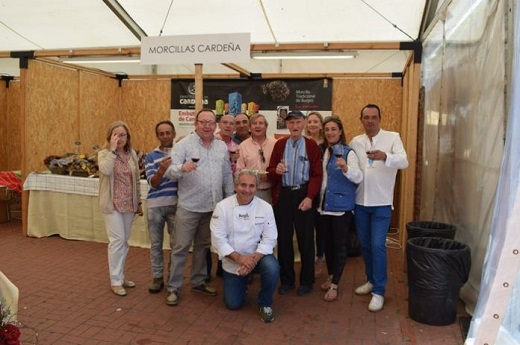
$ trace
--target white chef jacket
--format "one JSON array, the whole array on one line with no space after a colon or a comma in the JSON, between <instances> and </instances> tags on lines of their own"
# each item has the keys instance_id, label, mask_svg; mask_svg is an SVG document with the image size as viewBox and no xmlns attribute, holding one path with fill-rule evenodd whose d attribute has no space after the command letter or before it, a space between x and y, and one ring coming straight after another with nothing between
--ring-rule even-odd
<instances>
[{"instance_id":1,"label":"white chef jacket","mask_svg":"<svg viewBox=\"0 0 520 345\"><path fill-rule=\"evenodd\" d=\"M263 200L255 196L249 204L245 205L239 205L235 194L217 203L210 223L212 247L218 254L222 262L223 269L227 272L236 274L241 265L226 256L230 254L234 251L242 255L248 255L257 252L265 255L272 254L277 241L277 230L273 210L271 205Z\"/></svg>"}]
</instances>

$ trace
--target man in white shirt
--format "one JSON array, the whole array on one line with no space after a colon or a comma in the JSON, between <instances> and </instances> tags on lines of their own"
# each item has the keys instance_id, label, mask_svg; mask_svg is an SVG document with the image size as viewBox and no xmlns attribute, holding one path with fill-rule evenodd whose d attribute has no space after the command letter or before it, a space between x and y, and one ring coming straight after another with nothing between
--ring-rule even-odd
<instances>
[{"instance_id":1,"label":"man in white shirt","mask_svg":"<svg viewBox=\"0 0 520 345\"><path fill-rule=\"evenodd\" d=\"M260 274L261 285L258 297L259 315L262 322L271 322L275 320L272 308L272 296L278 284L280 266L273 253L277 238L277 229L272 206L255 195L258 184L258 177L253 171L245 169L239 172L235 179L235 194L218 203L213 213L210 224L212 245L222 260L224 272L223 277L224 303L227 308L233 310L239 309L245 304L248 281L248 276L253 272Z\"/></svg>"},{"instance_id":2,"label":"man in white shirt","mask_svg":"<svg viewBox=\"0 0 520 345\"><path fill-rule=\"evenodd\" d=\"M372 293L372 298L368 307L369 311L376 312L381 310L384 305L384 297L387 280L387 263L386 238L390 223L396 174L398 169L404 169L408 167L407 155L402 142L398 133L384 130L380 128L381 113L379 107L374 104L368 104L362 109L360 119L366 134L357 135L351 142L350 146L357 153L364 176L356 191L355 221L366 271L367 282L355 289L355 294L362 295Z\"/></svg>"}]
</instances>

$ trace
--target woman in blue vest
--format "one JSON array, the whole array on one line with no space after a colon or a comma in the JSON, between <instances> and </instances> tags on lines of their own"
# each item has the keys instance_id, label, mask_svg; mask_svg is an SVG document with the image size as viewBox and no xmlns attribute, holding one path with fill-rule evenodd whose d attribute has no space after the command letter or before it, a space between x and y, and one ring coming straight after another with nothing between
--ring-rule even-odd
<instances>
[{"instance_id":1,"label":"woman in blue vest","mask_svg":"<svg viewBox=\"0 0 520 345\"><path fill-rule=\"evenodd\" d=\"M359 167L359 161L354 151L347 145L341 120L336 116L329 116L324 121L323 125L325 140L323 154L323 178L320 193L320 200L318 208L319 218L317 225L326 235L325 256L329 277L321 286L321 290L325 291L324 300L330 302L335 301L338 297L338 285L347 259L347 235L349 228L354 226L352 211L355 205L355 193L357 186L363 179L363 174Z\"/></svg>"}]
</instances>

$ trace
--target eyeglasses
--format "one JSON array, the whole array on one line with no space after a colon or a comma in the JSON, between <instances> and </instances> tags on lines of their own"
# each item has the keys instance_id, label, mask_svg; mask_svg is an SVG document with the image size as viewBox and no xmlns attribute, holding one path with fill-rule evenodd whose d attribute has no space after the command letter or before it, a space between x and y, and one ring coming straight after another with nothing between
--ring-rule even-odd
<instances>
[{"instance_id":1,"label":"eyeglasses","mask_svg":"<svg viewBox=\"0 0 520 345\"><path fill-rule=\"evenodd\" d=\"M216 122L215 121L211 121L205 120L207 121L197 120L198 123L203 126L212 126L216 125Z\"/></svg>"},{"instance_id":2,"label":"eyeglasses","mask_svg":"<svg viewBox=\"0 0 520 345\"><path fill-rule=\"evenodd\" d=\"M259 153L258 151L260 158L261 162L263 163L267 162L266 161L264 154L263 149L259 149Z\"/></svg>"}]
</instances>

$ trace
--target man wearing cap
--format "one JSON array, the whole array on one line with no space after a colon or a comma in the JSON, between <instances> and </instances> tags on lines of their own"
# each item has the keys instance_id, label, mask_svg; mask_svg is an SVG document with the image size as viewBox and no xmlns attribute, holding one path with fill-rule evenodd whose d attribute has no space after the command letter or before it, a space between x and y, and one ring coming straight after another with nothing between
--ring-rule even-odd
<instances>
[{"instance_id":1,"label":"man wearing cap","mask_svg":"<svg viewBox=\"0 0 520 345\"><path fill-rule=\"evenodd\" d=\"M297 293L302 296L311 292L314 282L314 258L315 254L314 235L314 217L315 213L312 209L313 199L319 194L322 178L321 152L316 142L303 136L302 132L305 125L305 117L301 111L290 111L286 118L286 124L291 136L277 140L272 153L268 170L268 176L272 183L272 200L278 231L278 257L281 268L280 274L281 282L279 293L285 295L295 288L294 252L293 243L293 233L295 230L301 259L300 284Z\"/></svg>"}]
</instances>

